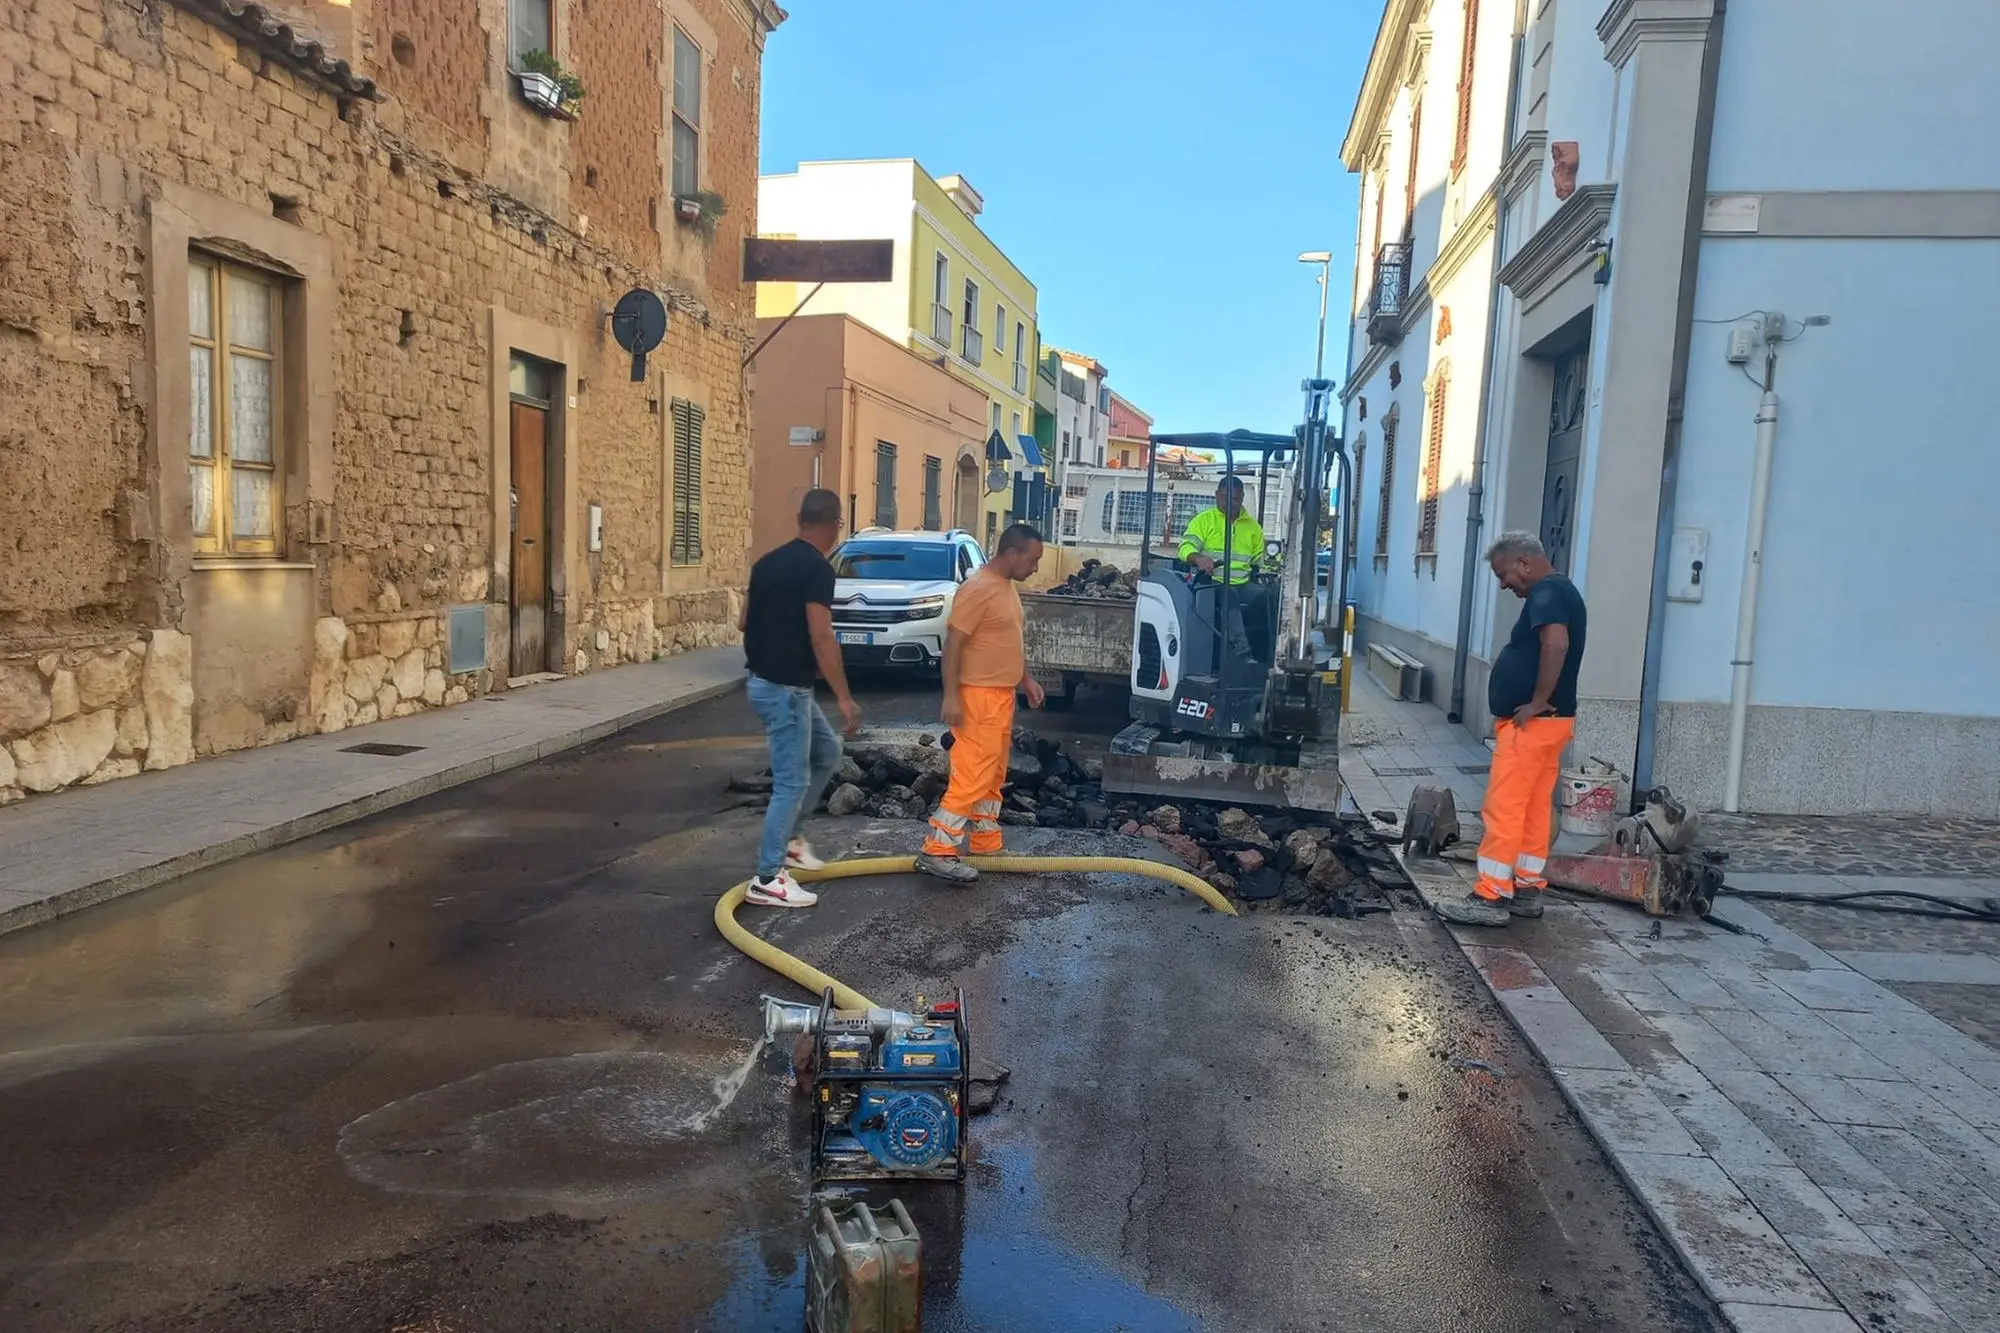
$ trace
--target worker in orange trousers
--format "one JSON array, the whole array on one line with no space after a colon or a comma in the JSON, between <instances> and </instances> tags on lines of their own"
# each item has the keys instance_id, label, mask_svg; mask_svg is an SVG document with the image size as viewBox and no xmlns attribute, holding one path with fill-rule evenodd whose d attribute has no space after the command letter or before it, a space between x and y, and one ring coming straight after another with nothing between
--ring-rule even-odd
<instances>
[{"instance_id":1,"label":"worker in orange trousers","mask_svg":"<svg viewBox=\"0 0 2000 1333\"><path fill-rule=\"evenodd\" d=\"M1023 635L1024 611L1015 585L1034 575L1044 551L1040 534L1027 523L1014 523L1001 534L989 561L960 587L953 598L942 665L943 691L941 719L952 731L949 785L930 821L930 833L916 862L918 870L960 885L977 880L977 871L963 859L964 854L995 854L1003 850L999 815L1010 755L1017 690L1026 696L1031 709L1043 704L1043 690L1026 669Z\"/></svg>"},{"instance_id":2,"label":"worker in orange trousers","mask_svg":"<svg viewBox=\"0 0 2000 1333\"><path fill-rule=\"evenodd\" d=\"M1484 833L1478 852L1478 876L1472 893L1436 904L1439 917L1456 924L1504 928L1513 917L1540 917L1547 885L1546 865L1553 834L1552 805L1563 755L1573 737L1577 704L1577 682L1587 633L1587 612L1580 590L1553 566L1540 539L1529 532L1505 533L1488 552L1488 563L1499 583L1525 600L1509 640L1494 663L1489 682L1489 707L1495 719L1495 751L1481 813Z\"/></svg>"}]
</instances>

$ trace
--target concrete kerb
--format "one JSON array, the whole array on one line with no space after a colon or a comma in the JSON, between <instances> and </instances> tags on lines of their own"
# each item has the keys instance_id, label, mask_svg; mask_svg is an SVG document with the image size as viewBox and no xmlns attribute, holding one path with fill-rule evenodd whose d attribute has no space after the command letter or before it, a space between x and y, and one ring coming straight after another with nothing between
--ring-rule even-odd
<instances>
[{"instance_id":1,"label":"concrete kerb","mask_svg":"<svg viewBox=\"0 0 2000 1333\"><path fill-rule=\"evenodd\" d=\"M376 791L122 872L18 906L0 908L0 935L31 927L166 883L188 874L270 850L494 774L503 772L601 740L662 716L724 696L742 688L741 678L696 687L683 695L634 708L611 719L580 726L548 738L397 782Z\"/></svg>"},{"instance_id":2,"label":"concrete kerb","mask_svg":"<svg viewBox=\"0 0 2000 1333\"><path fill-rule=\"evenodd\" d=\"M1858 1333L1861 1327L1845 1314L1808 1267L1773 1228L1769 1240L1788 1258L1797 1294L1790 1301L1746 1301L1744 1292L1727 1284L1672 1215L1668 1200L1641 1178L1599 1118L1598 1109L1585 1103L1578 1088L1553 1065L1537 1040L1478 964L1477 950L1499 945L1500 936L1480 937L1468 929L1444 927L1523 1040L1548 1070L1560 1093L1691 1275L1739 1333L1770 1333L1794 1327L1789 1318L1808 1320L1795 1326L1819 1333ZM1467 893L1471 885L1454 861L1406 858L1399 847L1394 854L1428 909L1442 898ZM1729 1190L1751 1216L1762 1219L1755 1206L1730 1181ZM1544 1005L1567 1005L1582 1023L1590 1020L1566 997L1541 1000ZM1713 1164L1723 1181L1730 1179L1705 1151L1687 1161ZM1399 836L1399 829L1370 819L1371 824L1388 836Z\"/></svg>"}]
</instances>

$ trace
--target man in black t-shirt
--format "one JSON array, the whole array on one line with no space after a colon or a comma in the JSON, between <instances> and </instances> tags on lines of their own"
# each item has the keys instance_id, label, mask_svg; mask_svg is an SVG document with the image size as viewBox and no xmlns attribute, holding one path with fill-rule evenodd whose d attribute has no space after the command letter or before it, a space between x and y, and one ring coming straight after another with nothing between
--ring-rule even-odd
<instances>
[{"instance_id":1,"label":"man in black t-shirt","mask_svg":"<svg viewBox=\"0 0 2000 1333\"><path fill-rule=\"evenodd\" d=\"M1488 562L1500 584L1524 599L1523 609L1489 677L1489 708L1495 720L1496 745L1481 814L1484 832L1478 853L1478 878L1473 893L1437 905L1443 919L1463 925L1506 926L1512 916L1540 917L1546 888L1545 867L1552 836L1552 804L1563 754L1573 737L1578 675L1587 637L1587 611L1577 587L1553 568L1539 539L1529 532L1505 533L1488 552Z\"/></svg>"},{"instance_id":2,"label":"man in black t-shirt","mask_svg":"<svg viewBox=\"0 0 2000 1333\"><path fill-rule=\"evenodd\" d=\"M747 901L761 905L799 908L813 906L818 896L801 887L789 871L821 869L823 864L798 832L805 815L815 809L841 758L841 744L816 701L813 686L822 676L833 691L849 736L858 729L860 714L847 685L830 617L836 581L827 557L837 541L841 525L839 496L830 490L813 489L804 496L798 519L798 538L764 555L753 565L740 623L750 675L746 691L766 730L774 784L759 849L757 870L747 889Z\"/></svg>"}]
</instances>

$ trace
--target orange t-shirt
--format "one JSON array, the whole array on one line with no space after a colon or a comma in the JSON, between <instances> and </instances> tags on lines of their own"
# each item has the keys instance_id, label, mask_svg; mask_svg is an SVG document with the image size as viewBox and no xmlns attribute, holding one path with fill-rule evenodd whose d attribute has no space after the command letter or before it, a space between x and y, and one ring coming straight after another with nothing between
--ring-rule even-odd
<instances>
[{"instance_id":1,"label":"orange t-shirt","mask_svg":"<svg viewBox=\"0 0 2000 1333\"><path fill-rule=\"evenodd\" d=\"M1023 637L1024 611L1014 582L987 567L963 584L956 593L948 623L949 629L967 637L960 659L959 685L986 687L1011 687L1019 683L1025 672Z\"/></svg>"}]
</instances>

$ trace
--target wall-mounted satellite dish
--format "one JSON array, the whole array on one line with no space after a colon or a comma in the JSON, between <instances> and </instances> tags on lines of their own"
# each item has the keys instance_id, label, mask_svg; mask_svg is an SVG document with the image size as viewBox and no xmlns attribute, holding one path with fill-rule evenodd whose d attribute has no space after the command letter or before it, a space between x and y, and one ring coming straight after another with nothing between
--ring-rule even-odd
<instances>
[{"instance_id":1,"label":"wall-mounted satellite dish","mask_svg":"<svg viewBox=\"0 0 2000 1333\"><path fill-rule=\"evenodd\" d=\"M663 341L668 321L666 308L657 294L645 288L634 288L623 295L615 305L610 318L612 335L620 347L633 355L631 382L642 383L647 379L647 355Z\"/></svg>"}]
</instances>

